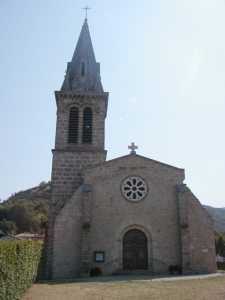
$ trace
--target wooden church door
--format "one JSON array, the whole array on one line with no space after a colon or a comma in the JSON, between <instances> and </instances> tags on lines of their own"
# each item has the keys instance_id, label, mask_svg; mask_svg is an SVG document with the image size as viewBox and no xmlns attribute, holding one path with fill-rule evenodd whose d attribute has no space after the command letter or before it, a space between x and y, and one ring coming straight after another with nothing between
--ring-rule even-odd
<instances>
[{"instance_id":1,"label":"wooden church door","mask_svg":"<svg viewBox=\"0 0 225 300\"><path fill-rule=\"evenodd\" d=\"M148 267L148 254L147 239L145 235L142 231L136 229L132 229L125 234L123 240L123 266L124 270L140 270L147 269Z\"/></svg>"}]
</instances>

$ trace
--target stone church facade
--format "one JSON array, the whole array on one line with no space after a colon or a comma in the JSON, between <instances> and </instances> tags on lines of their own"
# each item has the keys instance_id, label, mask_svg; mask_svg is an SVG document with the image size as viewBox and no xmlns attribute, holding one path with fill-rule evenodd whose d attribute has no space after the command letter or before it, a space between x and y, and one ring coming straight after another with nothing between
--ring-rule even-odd
<instances>
[{"instance_id":1,"label":"stone church facade","mask_svg":"<svg viewBox=\"0 0 225 300\"><path fill-rule=\"evenodd\" d=\"M55 148L53 152L52 179L52 197L47 246L47 272L49 278L70 278L82 276L88 276L93 272L100 272L105 275L126 273L143 272L151 274L165 274L172 270L180 270L183 274L196 273L211 273L216 272L213 222L198 200L187 186L183 183L185 178L184 169L171 166L136 154L135 147L131 146L131 153L124 156L106 162L105 137L105 120L107 115L108 93L103 90L100 75L100 65L96 61L89 31L87 19L85 19L75 51L71 61L68 65L64 81L61 90L56 92L57 118Z\"/></svg>"}]
</instances>

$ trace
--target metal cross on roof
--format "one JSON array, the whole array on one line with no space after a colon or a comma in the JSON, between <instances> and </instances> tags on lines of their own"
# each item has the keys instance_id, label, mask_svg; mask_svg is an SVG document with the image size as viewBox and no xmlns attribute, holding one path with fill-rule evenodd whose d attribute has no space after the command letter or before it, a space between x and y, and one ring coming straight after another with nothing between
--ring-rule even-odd
<instances>
[{"instance_id":1,"label":"metal cross on roof","mask_svg":"<svg viewBox=\"0 0 225 300\"><path fill-rule=\"evenodd\" d=\"M85 19L87 19L88 11L88 10L92 9L91 8L87 6L83 8L86 12L85 13Z\"/></svg>"},{"instance_id":2,"label":"metal cross on roof","mask_svg":"<svg viewBox=\"0 0 225 300\"><path fill-rule=\"evenodd\" d=\"M136 154L136 151L134 150L138 149L138 145L137 147L133 141L129 147L128 145L128 149L132 150L131 151L130 154Z\"/></svg>"}]
</instances>

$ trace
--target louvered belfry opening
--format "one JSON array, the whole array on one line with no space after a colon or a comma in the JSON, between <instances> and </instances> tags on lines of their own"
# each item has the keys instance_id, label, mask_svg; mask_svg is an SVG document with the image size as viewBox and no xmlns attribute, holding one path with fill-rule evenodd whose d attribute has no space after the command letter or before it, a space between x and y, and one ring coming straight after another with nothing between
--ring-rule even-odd
<instances>
[{"instance_id":1,"label":"louvered belfry opening","mask_svg":"<svg viewBox=\"0 0 225 300\"><path fill-rule=\"evenodd\" d=\"M79 120L79 109L77 107L73 107L70 109L69 122L68 140L69 145L70 144L77 144L78 142L78 138Z\"/></svg>"},{"instance_id":2,"label":"louvered belfry opening","mask_svg":"<svg viewBox=\"0 0 225 300\"><path fill-rule=\"evenodd\" d=\"M84 109L83 114L83 128L82 143L87 144L91 144L92 142L92 128L93 116L92 109L88 107Z\"/></svg>"}]
</instances>

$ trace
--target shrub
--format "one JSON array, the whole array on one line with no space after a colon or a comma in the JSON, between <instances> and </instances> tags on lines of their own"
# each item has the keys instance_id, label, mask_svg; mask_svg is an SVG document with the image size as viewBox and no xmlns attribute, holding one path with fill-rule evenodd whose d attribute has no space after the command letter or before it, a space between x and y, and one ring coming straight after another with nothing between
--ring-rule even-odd
<instances>
[{"instance_id":1,"label":"shrub","mask_svg":"<svg viewBox=\"0 0 225 300\"><path fill-rule=\"evenodd\" d=\"M42 243L38 241L14 241L0 241L0 300L16 300L20 298L27 288L31 286L32 282L36 279L38 266L40 259L41 255Z\"/></svg>"}]
</instances>

